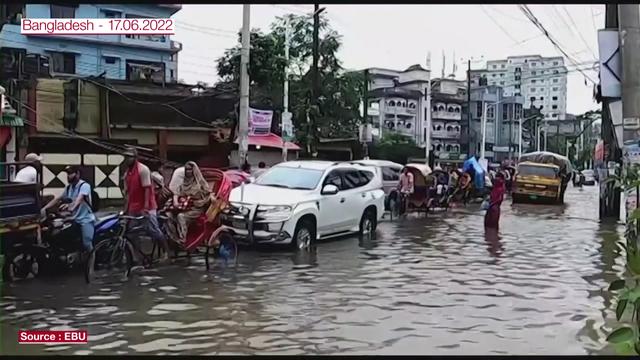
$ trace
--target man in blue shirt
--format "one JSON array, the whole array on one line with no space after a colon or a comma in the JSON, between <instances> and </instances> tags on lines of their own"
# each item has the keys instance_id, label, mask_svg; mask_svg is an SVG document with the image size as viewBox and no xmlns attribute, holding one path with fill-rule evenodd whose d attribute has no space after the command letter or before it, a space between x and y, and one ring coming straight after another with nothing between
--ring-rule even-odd
<instances>
[{"instance_id":1,"label":"man in blue shirt","mask_svg":"<svg viewBox=\"0 0 640 360\"><path fill-rule=\"evenodd\" d=\"M91 205L91 186L86 182L80 178L80 167L72 165L66 167L68 184L65 188L64 192L49 203L41 210L44 215L48 209L53 207L62 201L66 203L61 208L62 211L68 211L72 214L71 218L80 226L82 235L82 242L85 250L89 252L93 249L93 243L95 219Z\"/></svg>"}]
</instances>

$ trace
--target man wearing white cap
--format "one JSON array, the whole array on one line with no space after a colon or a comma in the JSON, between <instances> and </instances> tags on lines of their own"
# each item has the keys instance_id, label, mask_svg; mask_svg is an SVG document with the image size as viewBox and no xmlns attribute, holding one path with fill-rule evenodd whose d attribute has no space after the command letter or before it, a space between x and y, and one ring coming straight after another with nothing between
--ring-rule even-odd
<instances>
[{"instance_id":1,"label":"man wearing white cap","mask_svg":"<svg viewBox=\"0 0 640 360\"><path fill-rule=\"evenodd\" d=\"M35 166L40 166L41 160L42 162L42 157L34 153L30 153L25 156L24 161L32 163L35 165L28 165L21 169L16 175L13 182L26 183L38 183L37 176L38 171Z\"/></svg>"}]
</instances>

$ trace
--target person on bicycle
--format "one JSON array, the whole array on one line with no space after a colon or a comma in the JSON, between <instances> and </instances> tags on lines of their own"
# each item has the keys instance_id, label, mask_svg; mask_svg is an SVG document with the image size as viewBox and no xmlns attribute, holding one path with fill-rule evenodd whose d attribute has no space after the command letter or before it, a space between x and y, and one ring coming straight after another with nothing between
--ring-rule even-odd
<instances>
[{"instance_id":1,"label":"person on bicycle","mask_svg":"<svg viewBox=\"0 0 640 360\"><path fill-rule=\"evenodd\" d=\"M81 179L80 167L75 165L71 165L64 168L67 174L68 184L65 188L62 194L55 198L41 209L43 216L46 215L47 210L62 202L65 204L60 207L60 211L67 211L71 213L71 219L80 226L83 247L86 252L91 252L93 249L93 240L95 228L95 217L91 206L92 196L91 186L85 181Z\"/></svg>"},{"instance_id":2,"label":"person on bicycle","mask_svg":"<svg viewBox=\"0 0 640 360\"><path fill-rule=\"evenodd\" d=\"M169 251L166 239L159 226L157 214L157 206L154 188L152 184L150 171L148 167L138 161L137 150L134 148L128 148L124 153L125 158L124 162L127 167L124 180L124 189L126 200L125 214L132 216L145 216L145 223L147 231L151 238L159 244L165 250L163 256L160 260L164 261L168 259Z\"/></svg>"}]
</instances>

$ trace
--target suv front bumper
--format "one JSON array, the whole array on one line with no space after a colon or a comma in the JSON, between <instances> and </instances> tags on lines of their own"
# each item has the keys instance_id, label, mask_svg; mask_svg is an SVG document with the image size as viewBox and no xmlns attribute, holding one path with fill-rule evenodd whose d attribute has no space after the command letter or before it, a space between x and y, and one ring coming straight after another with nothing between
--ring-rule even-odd
<instances>
[{"instance_id":1,"label":"suv front bumper","mask_svg":"<svg viewBox=\"0 0 640 360\"><path fill-rule=\"evenodd\" d=\"M235 206L230 204L225 210L222 215L222 222L239 244L247 245L262 244L291 244L293 230L288 229L290 220L286 221L272 221L257 219L257 206L242 204Z\"/></svg>"}]
</instances>

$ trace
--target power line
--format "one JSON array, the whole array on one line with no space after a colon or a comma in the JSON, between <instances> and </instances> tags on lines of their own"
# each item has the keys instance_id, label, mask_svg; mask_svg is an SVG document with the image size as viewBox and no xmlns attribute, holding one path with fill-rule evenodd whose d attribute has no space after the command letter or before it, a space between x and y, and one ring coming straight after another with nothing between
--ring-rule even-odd
<instances>
[{"instance_id":1,"label":"power line","mask_svg":"<svg viewBox=\"0 0 640 360\"><path fill-rule=\"evenodd\" d=\"M563 4L562 8L565 13L568 17L571 23L582 41L592 54L594 58L598 58L598 57L591 47L587 42L583 36L580 30L577 26L573 18L566 8ZM554 9L558 7L555 5L553 5Z\"/></svg>"},{"instance_id":2,"label":"power line","mask_svg":"<svg viewBox=\"0 0 640 360\"><path fill-rule=\"evenodd\" d=\"M569 55L558 43L551 35L547 30L540 22L537 18L531 11L528 6L523 4L519 6L521 10L530 21L540 30L565 57L570 61L575 64L578 62ZM585 78L591 81L592 83L597 85L597 82L592 79L588 75L581 71Z\"/></svg>"},{"instance_id":3,"label":"power line","mask_svg":"<svg viewBox=\"0 0 640 360\"><path fill-rule=\"evenodd\" d=\"M494 24L506 35L515 43L517 43L520 41L516 39L494 19L493 18L488 12L485 8L484 5L481 5L481 9Z\"/></svg>"}]
</instances>

